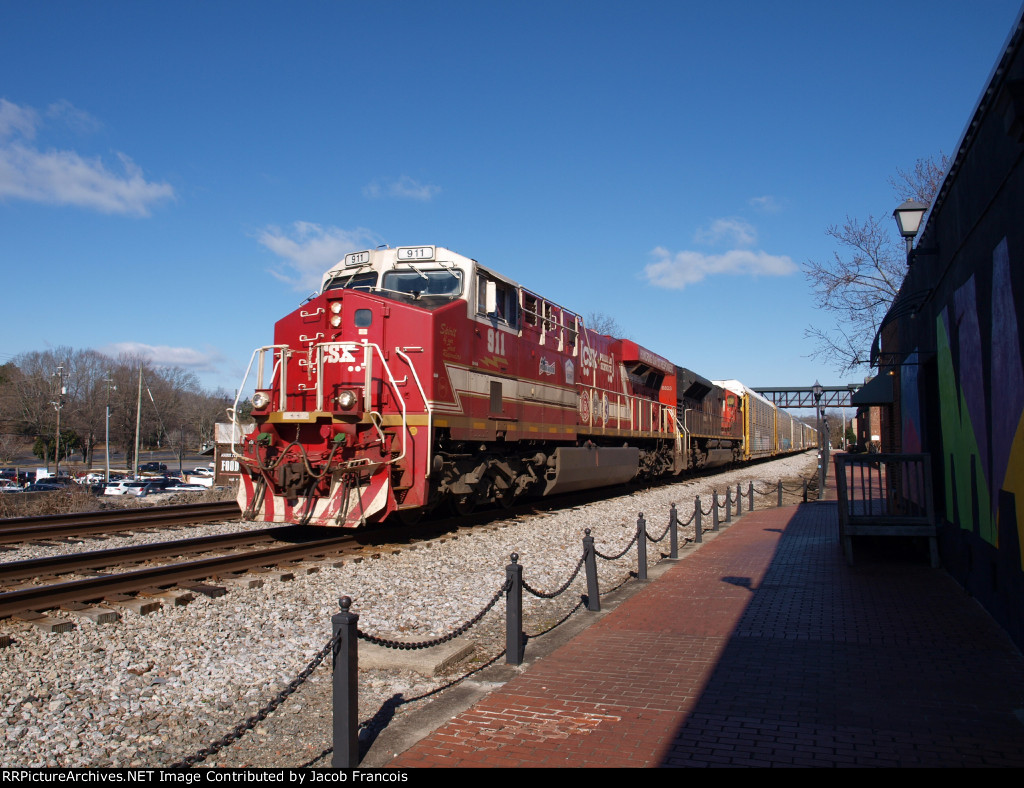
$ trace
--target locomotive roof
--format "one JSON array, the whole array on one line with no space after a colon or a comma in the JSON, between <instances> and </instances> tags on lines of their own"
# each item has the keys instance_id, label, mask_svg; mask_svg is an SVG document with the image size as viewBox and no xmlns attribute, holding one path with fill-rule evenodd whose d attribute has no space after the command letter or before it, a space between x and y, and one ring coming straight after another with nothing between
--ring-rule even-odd
<instances>
[{"instance_id":1,"label":"locomotive roof","mask_svg":"<svg viewBox=\"0 0 1024 788\"><path fill-rule=\"evenodd\" d=\"M321 291L331 279L346 272L355 272L393 266L400 263L417 264L446 263L466 268L477 265L476 261L444 247L433 245L405 246L363 250L348 253L323 274L321 284ZM507 281L512 281L498 274L493 274Z\"/></svg>"}]
</instances>

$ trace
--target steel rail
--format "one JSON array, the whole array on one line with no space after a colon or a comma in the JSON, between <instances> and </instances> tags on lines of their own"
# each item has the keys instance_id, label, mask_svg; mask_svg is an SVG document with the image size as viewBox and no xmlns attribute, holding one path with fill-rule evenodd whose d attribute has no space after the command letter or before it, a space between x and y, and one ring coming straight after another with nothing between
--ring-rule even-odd
<instances>
[{"instance_id":1,"label":"steel rail","mask_svg":"<svg viewBox=\"0 0 1024 788\"><path fill-rule=\"evenodd\" d=\"M158 542L111 549L59 555L0 564L0 582L7 583L16 580L61 572L69 572L86 569L96 569L127 561L141 561L159 557L180 556L185 554L222 548L227 549L243 544L248 544L285 536L296 533L296 526L278 526L271 528L228 534L222 534L168 542Z\"/></svg>"},{"instance_id":2,"label":"steel rail","mask_svg":"<svg viewBox=\"0 0 1024 788\"><path fill-rule=\"evenodd\" d=\"M72 515L51 515L40 517L25 517L0 520L0 544L9 544L29 539L52 538L128 530L132 528L155 527L182 522L199 522L220 519L232 519L232 514L239 514L238 504L233 501L153 507L143 509L85 512Z\"/></svg>"},{"instance_id":3,"label":"steel rail","mask_svg":"<svg viewBox=\"0 0 1024 788\"><path fill-rule=\"evenodd\" d=\"M337 537L234 555L202 559L196 561L135 570L114 575L105 575L51 585L31 587L0 593L0 618L7 617L26 611L43 611L71 602L88 602L99 601L110 595L134 592L151 587L169 587L180 583L201 581L222 573L233 573L255 568L260 568L330 552L353 540L351 533Z\"/></svg>"}]
</instances>

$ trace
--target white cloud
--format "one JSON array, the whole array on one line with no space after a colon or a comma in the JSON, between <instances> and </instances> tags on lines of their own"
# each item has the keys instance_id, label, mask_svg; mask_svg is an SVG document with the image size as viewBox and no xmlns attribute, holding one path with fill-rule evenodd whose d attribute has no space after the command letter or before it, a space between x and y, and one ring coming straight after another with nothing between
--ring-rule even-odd
<instances>
[{"instance_id":1,"label":"white cloud","mask_svg":"<svg viewBox=\"0 0 1024 788\"><path fill-rule=\"evenodd\" d=\"M709 276L721 274L753 276L784 276L797 272L798 266L787 256L774 256L761 251L737 249L713 256L689 250L673 253L662 247L657 247L650 253L656 260L644 267L644 274L649 283L657 287L668 289L683 289L688 285L699 282Z\"/></svg>"},{"instance_id":2,"label":"white cloud","mask_svg":"<svg viewBox=\"0 0 1024 788\"><path fill-rule=\"evenodd\" d=\"M122 354L142 356L155 365L165 367L180 367L185 369L205 371L220 371L224 363L224 356L218 351L214 349L201 350L185 347L156 346L135 342L121 342L112 344L100 349L101 353L113 357Z\"/></svg>"},{"instance_id":3,"label":"white cloud","mask_svg":"<svg viewBox=\"0 0 1024 788\"><path fill-rule=\"evenodd\" d=\"M765 195L757 197L751 198L748 203L757 210L766 213L779 213L782 209L782 205L778 199L772 195Z\"/></svg>"},{"instance_id":4,"label":"white cloud","mask_svg":"<svg viewBox=\"0 0 1024 788\"><path fill-rule=\"evenodd\" d=\"M79 109L66 100L62 99L49 105L46 112L46 117L62 122L77 133L93 133L102 129L103 125L100 121L88 113Z\"/></svg>"},{"instance_id":5,"label":"white cloud","mask_svg":"<svg viewBox=\"0 0 1024 788\"><path fill-rule=\"evenodd\" d=\"M361 228L346 230L334 227L324 228L314 223L297 221L292 226L290 233L273 226L267 227L258 234L257 241L283 259L285 268L290 269L290 273L272 269L270 273L279 279L290 284L297 290L306 291L319 288L322 275L343 258L346 253L374 247L380 244L380 239L368 230Z\"/></svg>"},{"instance_id":6,"label":"white cloud","mask_svg":"<svg viewBox=\"0 0 1024 788\"><path fill-rule=\"evenodd\" d=\"M174 199L174 190L170 184L147 181L139 167L125 154L118 153L119 171L110 170L99 158L86 158L71 150L43 150L33 144L39 122L38 114L30 108L23 108L0 98L0 199L9 198L45 203L74 205L102 212L146 216L152 204L167 199ZM62 118L80 130L87 127L96 128L96 121L65 101L51 106L51 115Z\"/></svg>"},{"instance_id":7,"label":"white cloud","mask_svg":"<svg viewBox=\"0 0 1024 788\"><path fill-rule=\"evenodd\" d=\"M439 186L427 184L422 184L409 176L403 175L397 179L383 182L375 180L363 188L364 196L373 199L378 199L386 197L424 201L428 201L441 191Z\"/></svg>"},{"instance_id":8,"label":"white cloud","mask_svg":"<svg viewBox=\"0 0 1024 788\"><path fill-rule=\"evenodd\" d=\"M36 127L38 123L38 115L33 109L20 107L4 99L0 99L0 140L19 135L27 139L34 139Z\"/></svg>"},{"instance_id":9,"label":"white cloud","mask_svg":"<svg viewBox=\"0 0 1024 788\"><path fill-rule=\"evenodd\" d=\"M698 229L695 238L697 242L711 245L724 244L743 246L749 246L755 243L757 239L757 231L752 225L742 219L734 217L727 217L714 220L709 227Z\"/></svg>"}]
</instances>

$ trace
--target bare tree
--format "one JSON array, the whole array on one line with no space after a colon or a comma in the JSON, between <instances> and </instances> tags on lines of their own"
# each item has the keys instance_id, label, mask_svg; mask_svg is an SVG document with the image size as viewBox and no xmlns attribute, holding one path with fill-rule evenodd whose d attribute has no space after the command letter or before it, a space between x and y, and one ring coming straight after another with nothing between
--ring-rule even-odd
<instances>
[{"instance_id":1,"label":"bare tree","mask_svg":"<svg viewBox=\"0 0 1024 788\"><path fill-rule=\"evenodd\" d=\"M615 318L605 313L592 311L587 313L584 319L584 323L587 328L598 333L608 335L619 338L623 338L623 330L620 326Z\"/></svg>"},{"instance_id":2,"label":"bare tree","mask_svg":"<svg viewBox=\"0 0 1024 788\"><path fill-rule=\"evenodd\" d=\"M833 328L808 327L803 334L815 343L810 356L830 363L842 374L868 365L871 343L901 285L907 270L905 248L893 231L892 222L871 216L863 221L847 216L844 224L830 226L825 233L840 245L830 260L806 262L804 271L818 307L832 314L835 320ZM911 171L898 170L896 177L890 179L897 200L914 199L930 205L940 186L949 163L948 157L941 153L935 157L918 160Z\"/></svg>"},{"instance_id":3,"label":"bare tree","mask_svg":"<svg viewBox=\"0 0 1024 788\"><path fill-rule=\"evenodd\" d=\"M900 200L912 199L930 205L938 191L949 167L950 159L946 154L940 152L936 157L918 159L912 170L908 171L897 169L897 175L889 179L889 183L893 187L894 193Z\"/></svg>"}]
</instances>

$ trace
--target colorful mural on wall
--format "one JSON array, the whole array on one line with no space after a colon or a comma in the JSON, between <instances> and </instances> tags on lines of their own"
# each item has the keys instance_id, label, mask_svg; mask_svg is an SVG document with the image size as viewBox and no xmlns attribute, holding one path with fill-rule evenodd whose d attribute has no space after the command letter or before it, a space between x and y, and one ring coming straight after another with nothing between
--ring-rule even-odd
<instances>
[{"instance_id":1,"label":"colorful mural on wall","mask_svg":"<svg viewBox=\"0 0 1024 788\"><path fill-rule=\"evenodd\" d=\"M1001 523L1016 530L1021 551L1020 562L1024 568L1024 379L1016 308L1012 288L1008 245L1004 238L992 254L991 307L979 309L975 274L955 291L952 304L943 308L937 319L936 331L939 395L947 517L966 529L977 528L978 537L999 548L1000 518L1013 517L1014 523ZM917 372L903 379L904 403L909 403L908 381L914 390L913 404L904 412L903 439L920 435L920 420L916 404ZM990 353L984 354L979 314L991 314Z\"/></svg>"}]
</instances>

